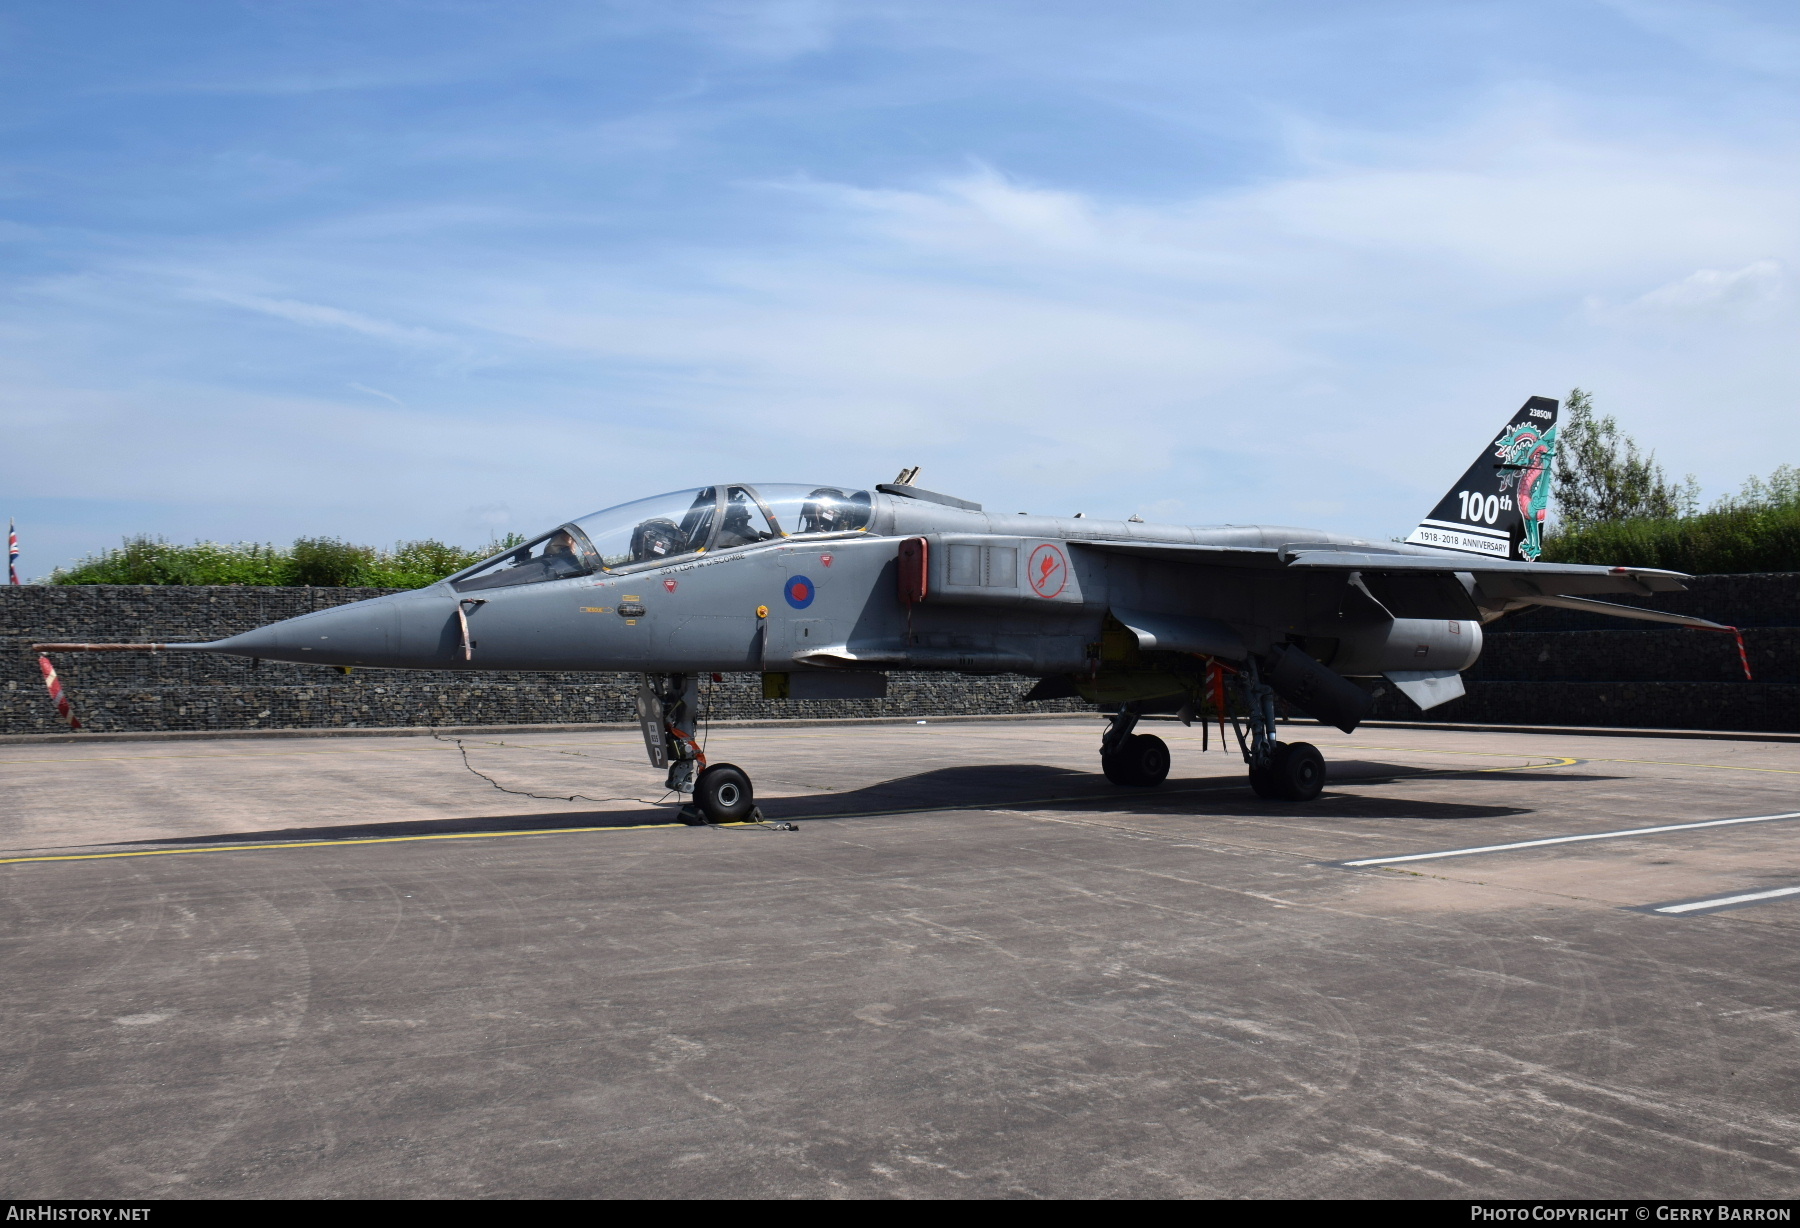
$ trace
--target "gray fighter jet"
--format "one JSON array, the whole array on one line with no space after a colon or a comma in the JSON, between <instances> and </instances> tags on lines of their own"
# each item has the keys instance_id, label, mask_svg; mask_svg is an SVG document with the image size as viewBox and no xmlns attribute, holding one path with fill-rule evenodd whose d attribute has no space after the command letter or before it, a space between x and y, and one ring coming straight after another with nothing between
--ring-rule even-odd
<instances>
[{"instance_id":1,"label":"gray fighter jet","mask_svg":"<svg viewBox=\"0 0 1800 1228\"><path fill-rule=\"evenodd\" d=\"M1550 605L1722 630L1717 623L1594 601L1592 594L1646 594L1684 588L1678 572L1538 562L1559 404L1531 397L1404 544L1277 526L1196 527L985 512L979 504L917 487L915 468L869 491L845 486L729 483L665 494L582 516L430 587L311 613L213 643L129 646L352 667L470 670L627 671L644 675L637 704L650 761L696 821L738 822L756 813L751 779L739 766L707 762L698 738L701 676L722 671L760 671L769 699L883 697L890 669L1035 676L1027 701L1079 696L1108 717L1099 750L1103 773L1120 786L1156 786L1170 772L1164 740L1135 730L1144 716L1231 721L1255 793L1268 799L1307 800L1321 792L1325 763L1312 744L1279 741L1276 704L1350 733L1389 684L1428 710L1464 693L1460 676L1481 654L1484 624L1526 606ZM104 646L40 644L47 652Z\"/></svg>"}]
</instances>

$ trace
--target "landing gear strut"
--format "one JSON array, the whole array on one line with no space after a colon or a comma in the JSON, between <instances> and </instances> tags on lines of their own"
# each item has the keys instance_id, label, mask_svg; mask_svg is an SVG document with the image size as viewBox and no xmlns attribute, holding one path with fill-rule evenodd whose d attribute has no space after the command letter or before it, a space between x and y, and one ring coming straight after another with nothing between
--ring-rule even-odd
<instances>
[{"instance_id":1,"label":"landing gear strut","mask_svg":"<svg viewBox=\"0 0 1800 1228\"><path fill-rule=\"evenodd\" d=\"M1260 679L1256 663L1253 658L1239 676L1248 712L1249 739L1247 745L1241 729L1237 736L1248 770L1250 786L1259 797L1275 800L1306 801L1317 797L1322 790L1325 778L1324 760L1317 748L1307 743L1280 743L1277 738L1273 690Z\"/></svg>"},{"instance_id":2,"label":"landing gear strut","mask_svg":"<svg viewBox=\"0 0 1800 1228\"><path fill-rule=\"evenodd\" d=\"M1170 753L1163 740L1153 735L1139 735L1132 732L1140 717L1121 704L1119 711L1109 717L1108 727L1102 739L1101 758L1103 773L1113 783L1127 786L1150 787L1160 784L1168 775L1171 763Z\"/></svg>"},{"instance_id":3,"label":"landing gear strut","mask_svg":"<svg viewBox=\"0 0 1800 1228\"><path fill-rule=\"evenodd\" d=\"M680 808L682 820L691 824L738 822L762 816L755 806L752 781L743 770L729 763L708 764L697 735L701 717L698 678L684 674L646 674L637 696L638 716L651 766L668 769L665 784L669 790L694 799Z\"/></svg>"}]
</instances>

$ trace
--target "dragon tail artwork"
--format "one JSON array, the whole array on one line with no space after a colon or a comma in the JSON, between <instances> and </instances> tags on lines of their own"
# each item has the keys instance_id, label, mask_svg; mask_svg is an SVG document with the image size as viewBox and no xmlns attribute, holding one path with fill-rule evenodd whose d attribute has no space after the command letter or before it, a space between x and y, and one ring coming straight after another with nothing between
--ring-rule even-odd
<instances>
[{"instance_id":1,"label":"dragon tail artwork","mask_svg":"<svg viewBox=\"0 0 1800 1228\"><path fill-rule=\"evenodd\" d=\"M1538 561L1551 490L1551 470L1556 444L1559 403L1553 399L1533 396L1526 401L1408 538L1407 543L1513 560Z\"/></svg>"}]
</instances>

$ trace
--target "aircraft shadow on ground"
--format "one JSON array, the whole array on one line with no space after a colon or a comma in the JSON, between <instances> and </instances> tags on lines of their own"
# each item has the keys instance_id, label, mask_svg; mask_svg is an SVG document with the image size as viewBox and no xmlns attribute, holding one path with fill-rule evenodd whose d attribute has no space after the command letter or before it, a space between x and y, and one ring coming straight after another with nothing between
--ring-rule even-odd
<instances>
[{"instance_id":1,"label":"aircraft shadow on ground","mask_svg":"<svg viewBox=\"0 0 1800 1228\"><path fill-rule=\"evenodd\" d=\"M1529 814L1529 807L1366 797L1342 791L1346 786L1387 783L1426 776L1506 788L1509 782L1573 782L1611 778L1554 772L1445 771L1366 761L1342 761L1331 764L1328 790L1314 801L1300 804L1263 800L1252 795L1237 764L1213 776L1173 778L1160 788L1142 789L1115 787L1098 774L1038 764L956 766L917 773L846 791L771 798L760 803L769 820L843 819L950 809L1041 809L1046 807L1181 811L1226 817L1290 815L1351 820L1390 818L1471 819ZM310 841L341 841L424 836L638 826L677 821L673 804L620 810L495 815L285 828L130 842L163 846Z\"/></svg>"}]
</instances>

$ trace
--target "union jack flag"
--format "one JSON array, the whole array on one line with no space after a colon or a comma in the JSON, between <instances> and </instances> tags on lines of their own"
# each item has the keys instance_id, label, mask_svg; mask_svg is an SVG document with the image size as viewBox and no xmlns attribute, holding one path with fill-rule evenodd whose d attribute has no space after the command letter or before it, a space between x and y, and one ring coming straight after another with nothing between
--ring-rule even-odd
<instances>
[{"instance_id":1,"label":"union jack flag","mask_svg":"<svg viewBox=\"0 0 1800 1228\"><path fill-rule=\"evenodd\" d=\"M13 521L9 517L8 549L8 561L9 583L15 585L20 584L17 568L17 561L20 553L16 531Z\"/></svg>"}]
</instances>

